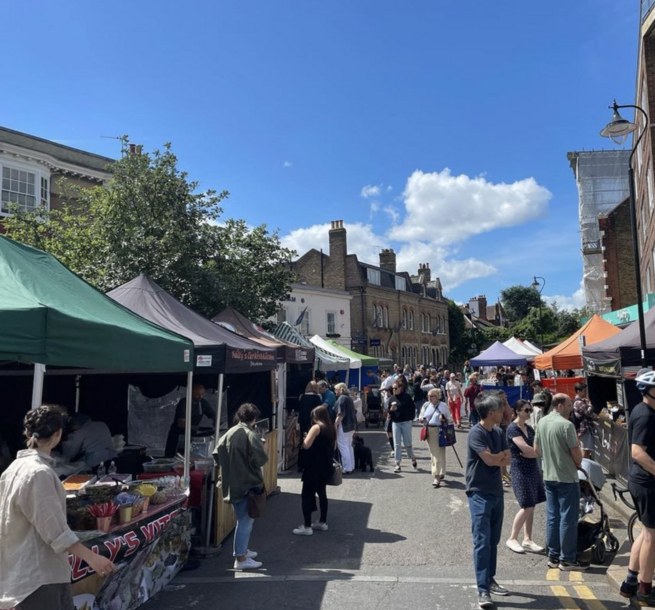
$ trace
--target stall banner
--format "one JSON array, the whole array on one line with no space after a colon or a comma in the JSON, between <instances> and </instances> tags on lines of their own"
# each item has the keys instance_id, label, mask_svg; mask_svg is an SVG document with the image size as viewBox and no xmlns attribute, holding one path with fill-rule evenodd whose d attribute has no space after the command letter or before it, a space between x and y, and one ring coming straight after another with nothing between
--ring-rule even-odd
<instances>
[{"instance_id":1,"label":"stall banner","mask_svg":"<svg viewBox=\"0 0 655 610\"><path fill-rule=\"evenodd\" d=\"M102 578L90 570L86 564L73 556L68 557L71 565L74 600L77 610L133 610L147 601L166 586L177 574L187 560L191 545L190 538L191 532L190 513L182 507L187 498L184 496L166 506L165 509L101 537L85 541L85 545L95 552L108 557L117 564L118 570L107 578Z\"/></svg>"},{"instance_id":2,"label":"stall banner","mask_svg":"<svg viewBox=\"0 0 655 610\"><path fill-rule=\"evenodd\" d=\"M626 427L606 419L601 418L591 423L594 433L592 453L594 461L598 462L606 471L627 486L628 481L629 457L628 431Z\"/></svg>"},{"instance_id":3,"label":"stall banner","mask_svg":"<svg viewBox=\"0 0 655 610\"><path fill-rule=\"evenodd\" d=\"M583 357L583 364L585 372L588 374L611 377L621 377L621 363L620 359L610 360L597 360L587 357Z\"/></svg>"}]
</instances>

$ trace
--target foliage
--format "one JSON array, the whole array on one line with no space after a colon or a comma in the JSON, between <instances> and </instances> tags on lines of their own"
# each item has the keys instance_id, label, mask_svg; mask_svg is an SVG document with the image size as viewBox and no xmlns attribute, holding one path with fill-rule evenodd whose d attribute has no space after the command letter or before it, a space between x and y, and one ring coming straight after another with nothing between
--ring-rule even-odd
<instances>
[{"instance_id":1,"label":"foliage","mask_svg":"<svg viewBox=\"0 0 655 610\"><path fill-rule=\"evenodd\" d=\"M111 165L112 179L105 185L89 189L77 188L69 183L65 185L66 196L60 208L49 211L42 209L27 213L12 209L13 215L5 220L6 233L14 239L52 253L71 269L102 291L111 290L143 272L188 306L209 317L231 304L245 315L258 321L276 312L279 301L287 297L292 279L287 264L294 252L282 247L277 233L269 233L265 225L250 229L243 220L228 220L220 224L221 202L228 196L228 192L199 191L197 182L189 181L187 173L177 169L177 158L166 143L164 150L151 153L131 152Z\"/></svg>"},{"instance_id":2,"label":"foliage","mask_svg":"<svg viewBox=\"0 0 655 610\"><path fill-rule=\"evenodd\" d=\"M535 288L520 285L516 285L505 289L500 292L500 298L510 323L515 323L525 318L529 313L532 308L538 308L542 301L539 293Z\"/></svg>"},{"instance_id":3,"label":"foliage","mask_svg":"<svg viewBox=\"0 0 655 610\"><path fill-rule=\"evenodd\" d=\"M502 327L488 327L483 330L482 333L485 342L490 342L492 343L498 341L503 342L510 338L513 333L508 328Z\"/></svg>"},{"instance_id":4,"label":"foliage","mask_svg":"<svg viewBox=\"0 0 655 610\"><path fill-rule=\"evenodd\" d=\"M464 315L459 306L453 301L449 299L448 304L450 355L449 361L455 365L461 364L467 359L474 355L470 352L472 344L476 345L475 353L478 352L485 340L483 335L478 329L467 329L466 327Z\"/></svg>"}]
</instances>

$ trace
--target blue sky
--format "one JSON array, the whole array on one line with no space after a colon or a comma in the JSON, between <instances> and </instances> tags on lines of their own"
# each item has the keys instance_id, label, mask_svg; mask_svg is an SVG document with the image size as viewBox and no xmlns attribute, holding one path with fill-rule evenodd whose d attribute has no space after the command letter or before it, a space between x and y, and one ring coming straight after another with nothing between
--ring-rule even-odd
<instances>
[{"instance_id":1,"label":"blue sky","mask_svg":"<svg viewBox=\"0 0 655 610\"><path fill-rule=\"evenodd\" d=\"M125 134L151 150L170 140L183 168L204 187L231 191L224 215L279 229L285 243L303 252L310 247L326 247L329 220L344 219L350 250L375 263L379 247L395 247L402 270L416 271L418 263L428 262L458 302L482 292L492 301L504 286L530 283L534 274L547 278L545 295L558 295L560 302L580 304L581 262L577 224L577 191L565 153L613 146L597 134L611 116L607 106L615 96L621 104L634 102L639 3L608 0L491 1L419 0L294 0L221 1L119 0L106 3L21 0L3 6L6 23L29 23L29 37L22 26L3 31L6 64L0 98L0 125L110 156L119 156L118 142L100 137Z\"/></svg>"}]
</instances>

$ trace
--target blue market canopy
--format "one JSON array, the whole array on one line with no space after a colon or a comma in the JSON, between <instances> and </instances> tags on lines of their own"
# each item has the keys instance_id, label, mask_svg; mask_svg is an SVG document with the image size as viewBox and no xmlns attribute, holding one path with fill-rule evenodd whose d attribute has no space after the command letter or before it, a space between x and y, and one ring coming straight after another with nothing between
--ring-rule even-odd
<instances>
[{"instance_id":1,"label":"blue market canopy","mask_svg":"<svg viewBox=\"0 0 655 610\"><path fill-rule=\"evenodd\" d=\"M477 367L482 366L522 366L527 363L526 358L516 353L508 348L498 341L470 361L470 364Z\"/></svg>"},{"instance_id":2,"label":"blue market canopy","mask_svg":"<svg viewBox=\"0 0 655 610\"><path fill-rule=\"evenodd\" d=\"M348 370L351 362L345 357L341 358L311 343L291 325L284 321L273 330L273 334L284 341L291 343L310 349L315 349L315 355L318 369L324 371L329 371Z\"/></svg>"}]
</instances>

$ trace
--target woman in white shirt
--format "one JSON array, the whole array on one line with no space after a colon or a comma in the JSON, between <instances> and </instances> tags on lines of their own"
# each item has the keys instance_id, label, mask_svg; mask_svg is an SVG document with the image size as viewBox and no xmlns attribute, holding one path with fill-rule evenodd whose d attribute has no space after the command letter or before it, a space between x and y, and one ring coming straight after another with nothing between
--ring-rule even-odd
<instances>
[{"instance_id":1,"label":"woman in white shirt","mask_svg":"<svg viewBox=\"0 0 655 610\"><path fill-rule=\"evenodd\" d=\"M93 552L81 543L67 525L65 491L52 467L51 450L60 443L62 432L62 413L56 407L42 406L26 414L24 421L27 449L18 453L17 458L0 477L0 538L2 545L0 556L0 608L22 610L74 610L70 581L71 575L68 559L69 553L81 559L103 579L117 568L109 559Z\"/></svg>"},{"instance_id":2,"label":"woman in white shirt","mask_svg":"<svg viewBox=\"0 0 655 610\"><path fill-rule=\"evenodd\" d=\"M442 425L453 422L448 406L442 400L442 394L440 389L434 388L428 392L428 401L423 405L420 415L420 422L427 427L427 440L431 456L431 467L433 478L432 487L439 488L445 476L446 464L446 458L445 447L439 447L439 429Z\"/></svg>"}]
</instances>

